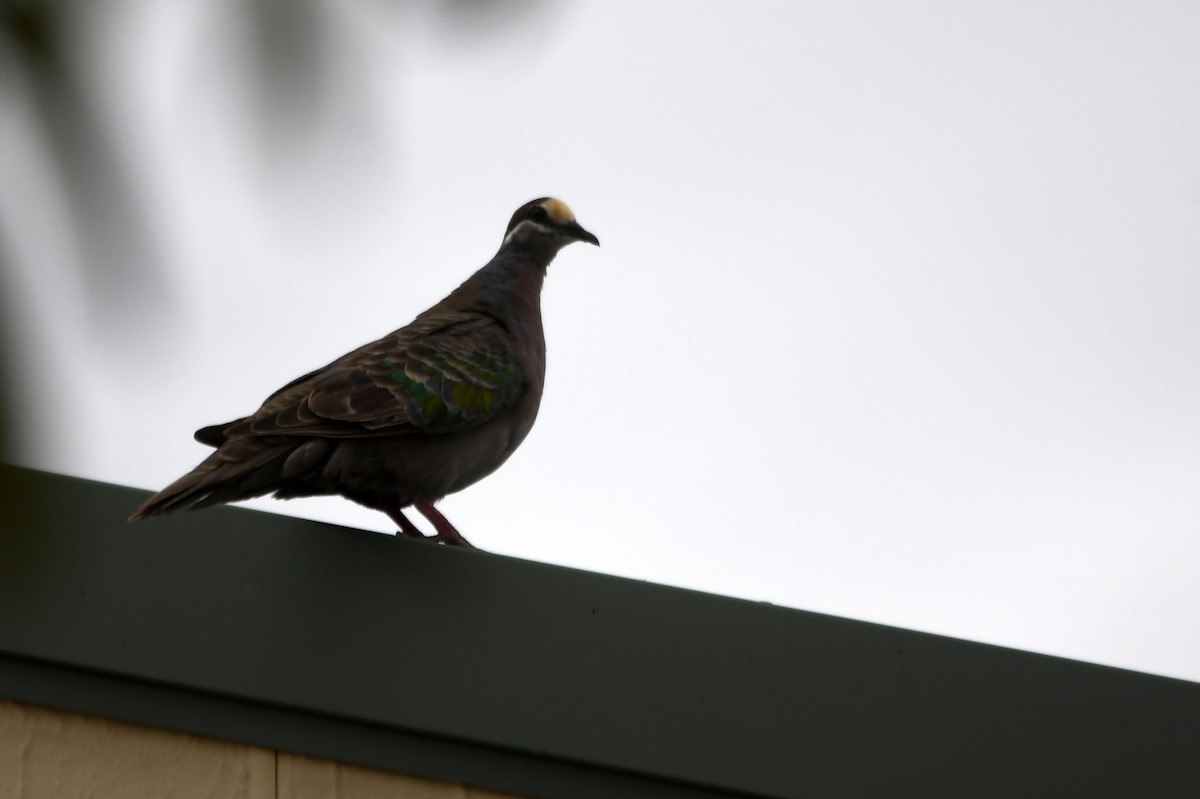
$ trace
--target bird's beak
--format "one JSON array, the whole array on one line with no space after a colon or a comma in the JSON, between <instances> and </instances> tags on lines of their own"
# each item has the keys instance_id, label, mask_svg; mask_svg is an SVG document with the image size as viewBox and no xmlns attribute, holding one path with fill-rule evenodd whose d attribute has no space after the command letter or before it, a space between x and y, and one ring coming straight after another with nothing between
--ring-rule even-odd
<instances>
[{"instance_id":1,"label":"bird's beak","mask_svg":"<svg viewBox=\"0 0 1200 799\"><path fill-rule=\"evenodd\" d=\"M564 234L571 239L590 243L599 247L599 242L596 236L587 231L575 221L571 221L562 228Z\"/></svg>"}]
</instances>

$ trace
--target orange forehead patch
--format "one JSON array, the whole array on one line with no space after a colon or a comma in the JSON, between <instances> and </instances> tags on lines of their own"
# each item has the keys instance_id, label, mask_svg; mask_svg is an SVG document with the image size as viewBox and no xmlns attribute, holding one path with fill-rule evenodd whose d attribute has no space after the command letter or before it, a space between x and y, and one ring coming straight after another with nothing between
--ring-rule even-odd
<instances>
[{"instance_id":1,"label":"orange forehead patch","mask_svg":"<svg viewBox=\"0 0 1200 799\"><path fill-rule=\"evenodd\" d=\"M574 221L575 217L569 206L560 200L554 198L550 198L545 201L542 204L551 218L556 224L563 225Z\"/></svg>"}]
</instances>

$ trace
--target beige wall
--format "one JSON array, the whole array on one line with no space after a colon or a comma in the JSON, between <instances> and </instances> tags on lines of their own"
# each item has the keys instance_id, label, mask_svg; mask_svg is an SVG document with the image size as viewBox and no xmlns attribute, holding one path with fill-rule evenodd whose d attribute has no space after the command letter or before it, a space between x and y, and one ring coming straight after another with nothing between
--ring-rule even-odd
<instances>
[{"instance_id":1,"label":"beige wall","mask_svg":"<svg viewBox=\"0 0 1200 799\"><path fill-rule=\"evenodd\" d=\"M0 799L322 799L515 799L506 795L247 746L0 700Z\"/></svg>"}]
</instances>

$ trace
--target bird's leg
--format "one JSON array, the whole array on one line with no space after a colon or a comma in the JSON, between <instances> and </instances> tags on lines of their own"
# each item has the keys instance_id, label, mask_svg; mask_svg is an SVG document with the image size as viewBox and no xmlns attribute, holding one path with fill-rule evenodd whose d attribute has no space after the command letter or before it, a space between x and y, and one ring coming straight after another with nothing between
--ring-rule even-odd
<instances>
[{"instance_id":1,"label":"bird's leg","mask_svg":"<svg viewBox=\"0 0 1200 799\"><path fill-rule=\"evenodd\" d=\"M430 537L421 532L410 520L399 511L396 511L395 515L389 514L400 527L400 534L406 537L424 540L429 540Z\"/></svg>"},{"instance_id":2,"label":"bird's leg","mask_svg":"<svg viewBox=\"0 0 1200 799\"><path fill-rule=\"evenodd\" d=\"M399 533L405 537L426 540L430 538L425 535L404 515L400 506L393 501L383 501L379 503L379 509L386 513L400 528Z\"/></svg>"},{"instance_id":3,"label":"bird's leg","mask_svg":"<svg viewBox=\"0 0 1200 799\"><path fill-rule=\"evenodd\" d=\"M423 501L414 502L414 507L431 522L437 531L437 535L431 538L445 544L469 548L476 548L459 533L454 527L434 506L431 502Z\"/></svg>"}]
</instances>

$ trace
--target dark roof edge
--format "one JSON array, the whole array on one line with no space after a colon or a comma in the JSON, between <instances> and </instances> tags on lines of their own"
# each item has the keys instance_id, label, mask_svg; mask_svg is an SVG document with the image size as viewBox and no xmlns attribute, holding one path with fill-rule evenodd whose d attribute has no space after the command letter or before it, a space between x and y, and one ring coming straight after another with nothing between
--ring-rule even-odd
<instances>
[{"instance_id":1,"label":"dark roof edge","mask_svg":"<svg viewBox=\"0 0 1200 799\"><path fill-rule=\"evenodd\" d=\"M0 696L529 796L893 796L1012 796L1035 784L1042 795L1167 795L1180 784L1200 784L1195 742L1200 726L1200 688L1197 684L860 622L375 534L236 508L219 508L131 525L124 520L148 492L0 465Z\"/></svg>"}]
</instances>

